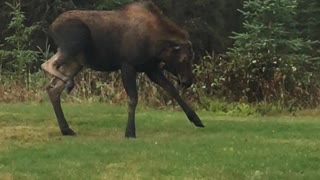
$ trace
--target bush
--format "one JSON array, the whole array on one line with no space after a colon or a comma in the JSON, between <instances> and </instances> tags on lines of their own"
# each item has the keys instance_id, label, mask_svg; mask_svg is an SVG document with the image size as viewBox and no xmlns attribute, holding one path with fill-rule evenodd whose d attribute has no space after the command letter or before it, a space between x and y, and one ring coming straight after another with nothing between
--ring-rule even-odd
<instances>
[{"instance_id":1,"label":"bush","mask_svg":"<svg viewBox=\"0 0 320 180\"><path fill-rule=\"evenodd\" d=\"M231 60L230 66L227 70L231 75L231 90L241 88L243 91L241 95L237 95L240 100L243 97L247 98L249 102L264 101L272 102L275 101L280 101L283 106L315 107L319 103L319 99L318 91L320 62L318 57L312 57L308 52L312 52L312 46L315 42L300 38L296 30L297 23L295 20L297 9L297 1L287 0L249 0L244 2L244 10L240 12L244 15L243 33L234 33L232 38L235 39L234 47L229 49L228 56Z\"/></svg>"},{"instance_id":2,"label":"bush","mask_svg":"<svg viewBox=\"0 0 320 180\"><path fill-rule=\"evenodd\" d=\"M27 27L23 24L25 20L25 17L20 8L20 4L16 4L12 5L13 4L5 3L12 8L12 12L10 14L12 17L10 22L8 25L8 29L15 33L5 38L5 50L0 50L0 66L1 70L0 71L2 74L8 72L13 72L17 75L23 77L28 74L31 67L32 63L36 61L38 57L38 52L30 50L31 36L38 26L34 25L29 27Z\"/></svg>"}]
</instances>

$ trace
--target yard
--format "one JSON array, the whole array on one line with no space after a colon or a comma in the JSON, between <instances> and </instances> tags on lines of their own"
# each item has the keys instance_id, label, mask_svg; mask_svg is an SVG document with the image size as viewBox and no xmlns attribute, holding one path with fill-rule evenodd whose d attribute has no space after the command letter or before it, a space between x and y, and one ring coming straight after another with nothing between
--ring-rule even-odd
<instances>
[{"instance_id":1,"label":"yard","mask_svg":"<svg viewBox=\"0 0 320 180\"><path fill-rule=\"evenodd\" d=\"M100 103L84 104L64 104L65 114L72 129L76 131L78 135L74 137L65 137L60 134L51 105L43 102L42 104L0 104L0 179L116 179L278 179L320 179L320 114L315 111L295 116L280 116L264 117L252 116L248 117L218 116L210 112L198 111L199 115L206 127L202 129L196 128L188 121L183 112L170 110L155 110L139 107L136 116L137 139L128 139L124 138L127 115L127 108L123 106L113 106Z\"/></svg>"}]
</instances>

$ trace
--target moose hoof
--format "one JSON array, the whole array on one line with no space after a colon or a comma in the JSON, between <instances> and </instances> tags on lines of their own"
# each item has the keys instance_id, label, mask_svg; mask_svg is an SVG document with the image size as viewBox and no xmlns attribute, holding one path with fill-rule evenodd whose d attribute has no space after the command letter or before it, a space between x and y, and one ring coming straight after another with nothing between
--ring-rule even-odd
<instances>
[{"instance_id":1,"label":"moose hoof","mask_svg":"<svg viewBox=\"0 0 320 180\"><path fill-rule=\"evenodd\" d=\"M127 133L126 132L125 137L129 139L130 138L136 138L136 137L135 133Z\"/></svg>"},{"instance_id":2,"label":"moose hoof","mask_svg":"<svg viewBox=\"0 0 320 180\"><path fill-rule=\"evenodd\" d=\"M76 134L73 130L69 128L70 129L61 130L62 135L67 136L75 136Z\"/></svg>"},{"instance_id":3,"label":"moose hoof","mask_svg":"<svg viewBox=\"0 0 320 180\"><path fill-rule=\"evenodd\" d=\"M205 127L198 116L194 113L190 115L188 115L188 118L195 126L200 127Z\"/></svg>"},{"instance_id":4,"label":"moose hoof","mask_svg":"<svg viewBox=\"0 0 320 180\"><path fill-rule=\"evenodd\" d=\"M203 127L201 128L205 127L202 122L193 122L195 126L199 127Z\"/></svg>"}]
</instances>

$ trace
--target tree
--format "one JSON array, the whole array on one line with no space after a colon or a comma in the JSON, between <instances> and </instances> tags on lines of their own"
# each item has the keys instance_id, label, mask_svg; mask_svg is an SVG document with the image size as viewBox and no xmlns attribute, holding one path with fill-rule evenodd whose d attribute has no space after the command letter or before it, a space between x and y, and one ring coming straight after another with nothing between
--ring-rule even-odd
<instances>
[{"instance_id":1,"label":"tree","mask_svg":"<svg viewBox=\"0 0 320 180\"><path fill-rule=\"evenodd\" d=\"M298 2L295 0L246 0L244 3L244 9L240 12L244 15L243 32L239 33L234 33L232 37L235 41L234 47L229 49L228 56L233 60L230 69L238 80L234 82L242 82L241 86L243 90L242 96L248 96L250 101L263 100L271 100L280 99L284 103L288 102L297 96L296 91L297 87L302 88L304 93L309 87L315 85L316 80L319 76L318 69L320 69L320 63L317 58L311 57L308 53L312 48L313 41L301 38L297 30L297 23L296 19ZM289 95L290 99L286 99Z\"/></svg>"},{"instance_id":2,"label":"tree","mask_svg":"<svg viewBox=\"0 0 320 180\"><path fill-rule=\"evenodd\" d=\"M313 46L313 54L317 54L319 57L320 53L320 30L319 32L320 26L320 1L316 0L298 0L298 13L297 17L298 25L298 30L303 38L312 40L313 41L317 41Z\"/></svg>"}]
</instances>

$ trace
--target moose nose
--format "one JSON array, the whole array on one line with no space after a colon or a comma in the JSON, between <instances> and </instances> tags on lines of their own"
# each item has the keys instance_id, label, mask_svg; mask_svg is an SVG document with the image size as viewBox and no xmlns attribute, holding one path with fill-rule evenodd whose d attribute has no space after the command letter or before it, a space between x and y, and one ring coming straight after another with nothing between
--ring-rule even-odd
<instances>
[{"instance_id":1,"label":"moose nose","mask_svg":"<svg viewBox=\"0 0 320 180\"><path fill-rule=\"evenodd\" d=\"M192 81L182 81L181 84L184 88L188 88L192 85Z\"/></svg>"}]
</instances>

